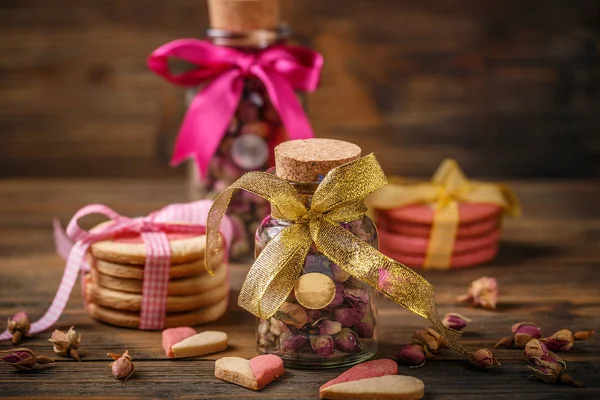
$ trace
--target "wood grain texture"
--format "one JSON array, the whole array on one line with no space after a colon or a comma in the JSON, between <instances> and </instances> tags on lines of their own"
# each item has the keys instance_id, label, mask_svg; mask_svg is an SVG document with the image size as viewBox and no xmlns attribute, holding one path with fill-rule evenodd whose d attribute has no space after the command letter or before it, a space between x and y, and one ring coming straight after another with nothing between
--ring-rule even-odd
<instances>
[{"instance_id":1,"label":"wood grain texture","mask_svg":"<svg viewBox=\"0 0 600 400\"><path fill-rule=\"evenodd\" d=\"M524 218L506 220L501 250L497 259L491 265L450 272L427 271L423 275L435 285L440 313L459 312L474 320L465 331L463 343L474 348L491 347L497 339L509 333L511 324L525 320L538 322L546 335L562 328L583 330L600 328L600 276L597 272L600 257L600 181L561 182L511 182L523 202ZM214 379L214 359L223 356L251 357L255 355L254 342L255 318L234 304L249 265L232 265L230 305L225 317L210 325L210 330L222 330L229 334L230 348L222 353L184 360L165 359L159 333L116 328L96 322L86 315L77 286L57 329L68 329L72 324L84 336L80 350L83 363L57 357L56 364L30 374L18 372L0 365L0 396L40 399L61 399L67 397L93 398L262 399L317 399L319 386L341 373L343 369L308 371L288 369L283 378L257 393ZM53 252L50 221L55 215L65 224L78 207L91 202L107 203L125 215L143 215L170 202L181 201L182 182L175 180L96 180L0 180L0 318L26 308L32 318L41 317L59 284L64 264ZM501 368L483 372L470 369L462 357L446 351L418 370L400 366L400 373L415 376L426 382L426 399L504 399L510 396L522 399L595 399L600 397L600 345L598 341L577 343L570 353L561 353L572 375L587 386L581 389L526 380L528 372L520 350L494 350L502 364ZM378 333L380 345L377 357L389 357L410 339L412 332L424 326L424 320L411 314L387 299L380 298ZM502 294L497 312L467 308L455 301L456 296L465 292L469 282L483 275L496 276ZM136 366L135 376L124 384L111 377L106 351L118 352L129 348ZM27 340L22 344L46 355L52 355L48 331ZM0 349L11 348L9 343L0 341ZM98 221L87 219L83 226L91 226Z\"/></svg>"},{"instance_id":2,"label":"wood grain texture","mask_svg":"<svg viewBox=\"0 0 600 400\"><path fill-rule=\"evenodd\" d=\"M456 157L467 170L482 177L594 177L600 175L600 144L597 133L600 126L600 7L595 0L506 1L388 0L372 1L304 0L283 2L283 15L296 32L296 40L323 52L326 61L320 91L309 96L308 107L317 135L354 141L367 152L374 151L388 173L428 176L445 156ZM159 177L184 175L184 168L172 169L167 164L183 112L183 91L166 83L147 70L144 59L158 45L179 37L201 37L208 21L205 2L197 0L103 0L53 0L3 0L0 4L0 75L0 177L100 176Z\"/></svg>"}]
</instances>

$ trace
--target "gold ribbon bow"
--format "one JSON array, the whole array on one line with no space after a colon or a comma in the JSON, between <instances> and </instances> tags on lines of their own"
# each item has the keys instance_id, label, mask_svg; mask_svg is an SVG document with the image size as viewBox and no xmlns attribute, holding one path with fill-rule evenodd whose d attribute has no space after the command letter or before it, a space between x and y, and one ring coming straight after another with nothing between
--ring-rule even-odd
<instances>
[{"instance_id":1,"label":"gold ribbon bow","mask_svg":"<svg viewBox=\"0 0 600 400\"><path fill-rule=\"evenodd\" d=\"M302 270L306 257L313 243L320 252L351 275L373 287L407 309L429 320L437 331L444 336L452 349L468 355L469 350L458 344L459 333L443 326L437 312L433 286L417 273L383 254L342 227L340 223L361 219L367 210L363 203L365 197L387 183L385 175L373 154L332 169L319 185L312 198L310 209L306 207L297 191L286 181L271 174L260 172L248 172L217 196L207 218L206 268L211 273L210 255L219 250L217 238L219 225L235 190L242 189L263 197L271 203L273 214L291 223L266 245L251 268L242 287L238 301L239 305L258 317L265 319L273 315L286 300Z\"/></svg>"},{"instance_id":2,"label":"gold ribbon bow","mask_svg":"<svg viewBox=\"0 0 600 400\"><path fill-rule=\"evenodd\" d=\"M445 159L434 174L431 182L411 184L401 183L387 185L369 196L366 201L370 209L379 210L389 210L413 204L434 204L434 217L424 265L425 268L445 269L449 268L459 223L458 202L494 204L502 208L505 214L512 216L519 215L521 209L517 197L507 185L468 180L456 161L451 159Z\"/></svg>"}]
</instances>

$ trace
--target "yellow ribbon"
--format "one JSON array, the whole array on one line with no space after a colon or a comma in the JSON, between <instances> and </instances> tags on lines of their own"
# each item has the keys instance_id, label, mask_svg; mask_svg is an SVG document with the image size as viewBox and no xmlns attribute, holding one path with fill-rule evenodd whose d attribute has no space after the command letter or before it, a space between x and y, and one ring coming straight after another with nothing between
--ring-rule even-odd
<instances>
[{"instance_id":1,"label":"yellow ribbon","mask_svg":"<svg viewBox=\"0 0 600 400\"><path fill-rule=\"evenodd\" d=\"M445 269L449 268L459 223L458 202L494 204L502 208L505 214L512 216L519 216L521 209L517 197L509 187L505 185L478 181L468 180L456 161L446 158L441 164L433 176L431 182L412 184L401 182L387 185L369 196L366 201L370 209L379 210L388 210L413 204L434 204L434 218L424 264L425 268Z\"/></svg>"},{"instance_id":2,"label":"yellow ribbon","mask_svg":"<svg viewBox=\"0 0 600 400\"><path fill-rule=\"evenodd\" d=\"M288 182L269 173L248 172L217 196L207 218L206 268L212 274L211 255L219 251L218 236L219 225L235 190L242 189L263 197L272 204L272 214L291 223L286 227L267 244L252 266L242 287L238 301L240 306L260 318L266 319L273 315L286 300L302 270L305 259L312 244L324 255L351 275L373 287L407 309L429 320L437 331L444 336L450 348L465 354L472 353L457 342L460 333L445 327L440 321L435 302L433 286L417 273L383 254L342 227L340 223L361 219L367 210L363 203L365 197L387 183L385 175L373 154L332 169L319 185L312 198L309 209L305 206L299 194Z\"/></svg>"}]
</instances>

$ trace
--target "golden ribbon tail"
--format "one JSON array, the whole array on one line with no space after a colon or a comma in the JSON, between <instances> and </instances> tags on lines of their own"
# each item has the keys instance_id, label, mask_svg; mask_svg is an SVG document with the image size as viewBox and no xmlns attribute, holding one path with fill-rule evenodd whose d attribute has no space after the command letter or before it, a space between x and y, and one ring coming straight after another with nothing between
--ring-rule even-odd
<instances>
[{"instance_id":1,"label":"golden ribbon tail","mask_svg":"<svg viewBox=\"0 0 600 400\"><path fill-rule=\"evenodd\" d=\"M433 287L420 275L401 264L387 257L340 226L339 223L362 219L366 209L362 202L366 196L386 183L386 178L373 154L335 168L328 173L313 195L310 210L306 209L295 189L287 182L271 174L254 172L246 174L218 196L209 213L207 224L207 242L206 263L209 270L210 255L218 251L217 238L219 225L235 189L247 190L264 198L271 202L273 216L292 222L267 244L252 267L240 292L238 304L260 318L267 318L274 314L286 299L303 267L306 256L313 243L322 253L349 273L377 289L407 309L428 319L453 350L466 354L471 352L456 342L461 333L444 328L437 313Z\"/></svg>"}]
</instances>

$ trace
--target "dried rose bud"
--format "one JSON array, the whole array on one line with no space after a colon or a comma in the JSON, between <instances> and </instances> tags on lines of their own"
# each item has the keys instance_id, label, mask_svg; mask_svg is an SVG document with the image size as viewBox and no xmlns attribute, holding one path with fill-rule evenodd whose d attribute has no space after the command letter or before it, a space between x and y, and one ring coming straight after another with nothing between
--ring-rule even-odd
<instances>
[{"instance_id":1,"label":"dried rose bud","mask_svg":"<svg viewBox=\"0 0 600 400\"><path fill-rule=\"evenodd\" d=\"M280 337L280 347L283 352L295 352L300 350L307 342L306 336L298 334L290 333L283 333Z\"/></svg>"},{"instance_id":2,"label":"dried rose bud","mask_svg":"<svg viewBox=\"0 0 600 400\"><path fill-rule=\"evenodd\" d=\"M477 368L482 369L487 369L500 364L496 358L494 357L492 352L488 349L479 349L472 354L470 358L470 363Z\"/></svg>"},{"instance_id":3,"label":"dried rose bud","mask_svg":"<svg viewBox=\"0 0 600 400\"><path fill-rule=\"evenodd\" d=\"M354 327L360 339L361 338L372 338L374 333L374 330L373 325L370 324L365 322L358 322Z\"/></svg>"},{"instance_id":4,"label":"dried rose bud","mask_svg":"<svg viewBox=\"0 0 600 400\"><path fill-rule=\"evenodd\" d=\"M573 334L575 341L584 341L588 340L595 334L595 330L590 330L592 331L583 331L577 332Z\"/></svg>"},{"instance_id":5,"label":"dried rose bud","mask_svg":"<svg viewBox=\"0 0 600 400\"><path fill-rule=\"evenodd\" d=\"M460 314L456 313L447 313L442 320L442 324L447 327L455 330L459 331L466 327L472 320Z\"/></svg>"},{"instance_id":6,"label":"dried rose bud","mask_svg":"<svg viewBox=\"0 0 600 400\"><path fill-rule=\"evenodd\" d=\"M334 353L335 347L333 338L330 336L311 336L310 341L311 347L316 354L320 356L328 356Z\"/></svg>"},{"instance_id":7,"label":"dried rose bud","mask_svg":"<svg viewBox=\"0 0 600 400\"><path fill-rule=\"evenodd\" d=\"M533 363L535 358L550 357L555 360L566 368L566 363L559 357L547 348L546 345L537 339L533 339L526 344L524 351L525 356L528 362Z\"/></svg>"},{"instance_id":8,"label":"dried rose bud","mask_svg":"<svg viewBox=\"0 0 600 400\"><path fill-rule=\"evenodd\" d=\"M270 322L270 326L269 330L273 335L278 336L282 334L283 333L290 332L290 330L288 326L281 321L278 320L274 318L271 318Z\"/></svg>"},{"instance_id":9,"label":"dried rose bud","mask_svg":"<svg viewBox=\"0 0 600 400\"><path fill-rule=\"evenodd\" d=\"M284 302L280 307L278 311L275 313L275 317L287 325L299 329L303 327L308 321L308 316L304 308L300 305L296 303L292 303Z\"/></svg>"},{"instance_id":10,"label":"dried rose bud","mask_svg":"<svg viewBox=\"0 0 600 400\"><path fill-rule=\"evenodd\" d=\"M310 310L306 310L307 315L308 319L308 323L313 323L319 321L321 318L322 320L322 314L321 310L314 310L308 309Z\"/></svg>"},{"instance_id":11,"label":"dried rose bud","mask_svg":"<svg viewBox=\"0 0 600 400\"><path fill-rule=\"evenodd\" d=\"M12 341L13 345L17 345L21 340L23 336L29 336L30 324L29 318L25 312L20 312L11 317L8 318L7 329L12 335Z\"/></svg>"},{"instance_id":12,"label":"dried rose bud","mask_svg":"<svg viewBox=\"0 0 600 400\"><path fill-rule=\"evenodd\" d=\"M422 345L418 344L408 344L403 347L396 355L397 360L402 363L411 366L411 368L416 368L421 367L425 364L427 357L427 352Z\"/></svg>"},{"instance_id":13,"label":"dried rose bud","mask_svg":"<svg viewBox=\"0 0 600 400\"><path fill-rule=\"evenodd\" d=\"M331 271L332 279L337 282L343 282L347 281L350 277L350 274L344 270L336 264L332 263L330 266Z\"/></svg>"},{"instance_id":14,"label":"dried rose bud","mask_svg":"<svg viewBox=\"0 0 600 400\"><path fill-rule=\"evenodd\" d=\"M341 323L342 327L350 327L357 324L363 317L366 311L366 309L357 305L346 307L339 307L335 309L333 315L333 319Z\"/></svg>"},{"instance_id":15,"label":"dried rose bud","mask_svg":"<svg viewBox=\"0 0 600 400\"><path fill-rule=\"evenodd\" d=\"M425 329L413 332L413 340L414 342L423 346L432 353L437 354L441 348L447 348L447 344L443 337L438 333L434 330L430 328L425 328Z\"/></svg>"},{"instance_id":16,"label":"dried rose bud","mask_svg":"<svg viewBox=\"0 0 600 400\"><path fill-rule=\"evenodd\" d=\"M32 350L25 348L18 348L4 351L0 351L0 353L8 353L6 356L0 357L0 361L17 369L23 371L30 371L34 369L36 363L41 364L52 363L55 361L47 357L35 355Z\"/></svg>"},{"instance_id":17,"label":"dried rose bud","mask_svg":"<svg viewBox=\"0 0 600 400\"><path fill-rule=\"evenodd\" d=\"M69 357L74 359L78 361L82 361L77 351L81 341L81 335L76 333L73 326L66 332L56 330L52 333L52 337L48 340L54 345L54 352L60 356Z\"/></svg>"},{"instance_id":18,"label":"dried rose bud","mask_svg":"<svg viewBox=\"0 0 600 400\"><path fill-rule=\"evenodd\" d=\"M340 323L336 321L326 320L322 320L324 321L321 321L318 328L319 334L320 335L335 335L339 333L342 329L341 323Z\"/></svg>"},{"instance_id":19,"label":"dried rose bud","mask_svg":"<svg viewBox=\"0 0 600 400\"><path fill-rule=\"evenodd\" d=\"M576 381L568 374L564 372L563 365L559 362L551 357L541 356L543 357L536 357L532 358L533 364L536 366L529 366L527 367L533 371L534 375L529 377L534 377L548 383L557 383L559 382L578 387L584 387L581 383Z\"/></svg>"},{"instance_id":20,"label":"dried rose bud","mask_svg":"<svg viewBox=\"0 0 600 400\"><path fill-rule=\"evenodd\" d=\"M513 335L505 337L501 339L496 343L494 347L514 347L524 349L528 342L533 339L537 339L541 338L541 329L532 322L521 322L514 324L511 328Z\"/></svg>"},{"instance_id":21,"label":"dried rose bud","mask_svg":"<svg viewBox=\"0 0 600 400\"><path fill-rule=\"evenodd\" d=\"M495 309L497 303L499 292L498 285L496 279L492 277L482 277L470 283L468 290L468 293L459 297L457 301L466 302L475 307L479 306L486 309Z\"/></svg>"},{"instance_id":22,"label":"dried rose bud","mask_svg":"<svg viewBox=\"0 0 600 400\"><path fill-rule=\"evenodd\" d=\"M348 328L343 328L340 333L336 336L335 341L335 348L343 352L350 353L360 351L361 347L359 342L356 336L355 332Z\"/></svg>"},{"instance_id":23,"label":"dried rose bud","mask_svg":"<svg viewBox=\"0 0 600 400\"><path fill-rule=\"evenodd\" d=\"M540 339L548 348L548 349L552 351L565 352L570 350L575 340L574 336L570 330L565 329L561 329L549 337Z\"/></svg>"},{"instance_id":24,"label":"dried rose bud","mask_svg":"<svg viewBox=\"0 0 600 400\"><path fill-rule=\"evenodd\" d=\"M113 376L118 379L123 379L125 382L134 372L134 365L131 360L128 350L124 350L126 351L121 355L113 353L107 353L107 356L112 357L114 361L110 365Z\"/></svg>"}]
</instances>

